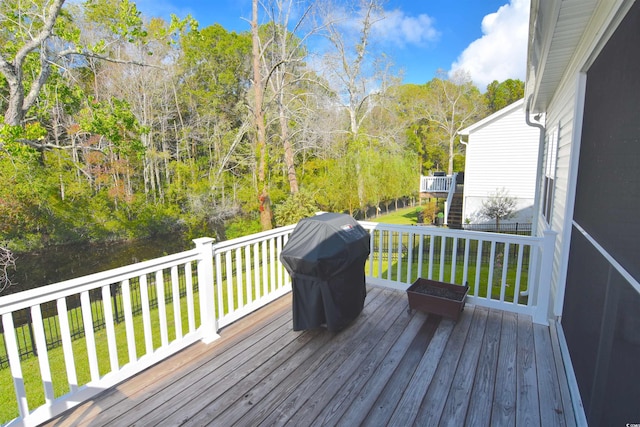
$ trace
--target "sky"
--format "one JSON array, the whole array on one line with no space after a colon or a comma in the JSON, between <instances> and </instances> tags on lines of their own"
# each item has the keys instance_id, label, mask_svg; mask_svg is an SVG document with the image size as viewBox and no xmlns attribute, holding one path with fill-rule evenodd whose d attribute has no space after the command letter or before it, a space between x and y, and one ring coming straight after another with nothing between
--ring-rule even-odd
<instances>
[{"instance_id":1,"label":"sky","mask_svg":"<svg viewBox=\"0 0 640 427\"><path fill-rule=\"evenodd\" d=\"M482 92L492 80L502 81L511 78L525 80L529 6L529 0L387 0L384 5L384 19L377 22L373 33L379 46L393 61L396 71L402 71L404 83L422 84L428 82L441 70L450 73L458 69L464 69ZM167 20L172 13L182 18L189 14L198 21L201 28L217 23L230 31L250 31L251 0L137 0L136 4L146 17L162 16Z\"/></svg>"}]
</instances>

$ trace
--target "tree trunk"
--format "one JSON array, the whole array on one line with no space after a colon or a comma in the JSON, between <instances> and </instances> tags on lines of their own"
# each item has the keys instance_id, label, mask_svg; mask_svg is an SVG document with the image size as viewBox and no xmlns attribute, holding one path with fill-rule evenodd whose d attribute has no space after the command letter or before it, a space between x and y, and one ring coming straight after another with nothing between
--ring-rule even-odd
<instances>
[{"instance_id":1,"label":"tree trunk","mask_svg":"<svg viewBox=\"0 0 640 427\"><path fill-rule=\"evenodd\" d=\"M260 68L260 43L258 29L258 0L252 0L252 19L251 23L252 35L252 57L253 65L255 102L254 111L255 122L257 134L256 151L258 158L257 166L258 172L258 194L260 217L260 222L263 230L268 230L272 228L272 214L266 176L267 155L266 138L266 129L264 120L263 99L263 86Z\"/></svg>"}]
</instances>

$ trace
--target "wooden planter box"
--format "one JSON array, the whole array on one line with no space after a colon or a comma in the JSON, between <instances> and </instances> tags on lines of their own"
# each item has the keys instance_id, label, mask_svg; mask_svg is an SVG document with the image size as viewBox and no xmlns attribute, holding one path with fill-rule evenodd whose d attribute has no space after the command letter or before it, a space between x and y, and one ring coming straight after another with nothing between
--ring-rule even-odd
<instances>
[{"instance_id":1,"label":"wooden planter box","mask_svg":"<svg viewBox=\"0 0 640 427\"><path fill-rule=\"evenodd\" d=\"M469 289L468 285L463 286L454 284L430 280L422 278L418 278L407 290L410 310L414 309L446 317L457 320L464 307L467 293Z\"/></svg>"}]
</instances>

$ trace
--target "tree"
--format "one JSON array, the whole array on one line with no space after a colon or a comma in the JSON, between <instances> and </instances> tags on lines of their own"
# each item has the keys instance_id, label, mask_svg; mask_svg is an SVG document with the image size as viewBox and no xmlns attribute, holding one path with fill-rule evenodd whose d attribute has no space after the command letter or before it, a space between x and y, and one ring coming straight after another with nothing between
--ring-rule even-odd
<instances>
[{"instance_id":1,"label":"tree","mask_svg":"<svg viewBox=\"0 0 640 427\"><path fill-rule=\"evenodd\" d=\"M331 1L323 2L324 8L321 13L322 27L326 29L326 37L332 49L326 52L322 61L324 74L329 82L336 91L349 117L349 131L353 140L357 139L360 127L375 105L372 98L385 91L387 86L386 75L390 60L383 54L373 56L371 35L372 29L376 22L383 19L381 0L358 0L355 10L347 10L342 3L338 6ZM353 22L349 21L353 16L358 18Z\"/></svg>"},{"instance_id":2,"label":"tree","mask_svg":"<svg viewBox=\"0 0 640 427\"><path fill-rule=\"evenodd\" d=\"M8 98L4 115L4 125L18 127L24 126L25 115L36 103L43 87L47 82L54 69L66 69L76 57L97 58L117 62L127 62L104 53L109 49L104 39L92 44L81 43L80 32L74 24L72 15L63 9L64 0L46 0L42 2L3 2L0 6L0 21L3 25L0 31L0 40L11 41L0 48L0 73L4 78L8 87ZM128 0L116 2L108 0L85 3L87 15L95 19L97 24L106 26L122 38L129 39L144 37L140 15L135 5ZM23 133L16 140L36 148L58 147L47 142L45 138L33 138L27 133Z\"/></svg>"},{"instance_id":3,"label":"tree","mask_svg":"<svg viewBox=\"0 0 640 427\"><path fill-rule=\"evenodd\" d=\"M524 97L524 82L517 79L508 79L499 83L496 79L487 86L487 90L484 96L489 115Z\"/></svg>"},{"instance_id":4,"label":"tree","mask_svg":"<svg viewBox=\"0 0 640 427\"><path fill-rule=\"evenodd\" d=\"M253 83L254 95L254 123L256 131L257 178L260 219L261 225L263 230L271 229L273 220L267 180L267 160L268 152L266 142L266 132L263 102L264 95L263 80L261 72L261 52L258 21L258 0L252 0L252 18L251 22L252 46Z\"/></svg>"},{"instance_id":5,"label":"tree","mask_svg":"<svg viewBox=\"0 0 640 427\"><path fill-rule=\"evenodd\" d=\"M499 231L499 224L501 220L509 219L514 217L516 211L517 203L516 199L510 196L505 188L498 189L482 202L482 206L480 210L479 215L486 218L495 220L496 231Z\"/></svg>"},{"instance_id":6,"label":"tree","mask_svg":"<svg viewBox=\"0 0 640 427\"><path fill-rule=\"evenodd\" d=\"M12 284L12 283L9 277L8 270L11 268L15 269L15 260L11 251L5 248L0 246L0 293Z\"/></svg>"},{"instance_id":7,"label":"tree","mask_svg":"<svg viewBox=\"0 0 640 427\"><path fill-rule=\"evenodd\" d=\"M473 84L468 73L459 69L448 79L441 71L438 76L428 83L429 93L425 107L425 117L444 133L448 148L448 162L447 173L452 176L453 172L455 149L459 131L482 115L484 108L480 92Z\"/></svg>"}]
</instances>

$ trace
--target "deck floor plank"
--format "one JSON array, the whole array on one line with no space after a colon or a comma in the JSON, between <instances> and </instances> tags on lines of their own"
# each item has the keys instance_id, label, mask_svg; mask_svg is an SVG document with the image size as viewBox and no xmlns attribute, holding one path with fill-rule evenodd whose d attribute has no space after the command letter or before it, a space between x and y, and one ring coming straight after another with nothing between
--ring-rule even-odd
<instances>
[{"instance_id":1,"label":"deck floor plank","mask_svg":"<svg viewBox=\"0 0 640 427\"><path fill-rule=\"evenodd\" d=\"M515 425L516 394L517 393L516 382L516 364L517 318L515 314L504 312L503 317L500 339L499 353L496 374L496 386L493 401L491 419L491 425L496 427L505 426L511 426Z\"/></svg>"},{"instance_id":2,"label":"deck floor plank","mask_svg":"<svg viewBox=\"0 0 640 427\"><path fill-rule=\"evenodd\" d=\"M557 378L556 368L551 347L551 340L549 328L541 325L533 325L537 374L537 381L539 392L539 401L541 426L547 426L551 427L560 426L566 426L566 422L562 405L562 398L560 392L559 384L552 379Z\"/></svg>"},{"instance_id":3,"label":"deck floor plank","mask_svg":"<svg viewBox=\"0 0 640 427\"><path fill-rule=\"evenodd\" d=\"M221 338L210 344L197 343L51 421L48 425L64 426L159 425L279 425L475 425L575 425L571 404L566 398L566 381L559 379L561 365L554 354L557 350L548 328L532 324L531 317L468 305L457 322L416 311L408 313L406 293L370 287L362 314L345 330L335 333L322 329L292 332L291 295L286 296L220 331Z\"/></svg>"},{"instance_id":4,"label":"deck floor plank","mask_svg":"<svg viewBox=\"0 0 640 427\"><path fill-rule=\"evenodd\" d=\"M440 321L429 346L422 357L417 367L415 374L406 388L403 392L400 400L389 422L390 425L403 426L412 424L417 415L425 395L432 380L445 348L446 343L454 328L455 323L447 318Z\"/></svg>"},{"instance_id":5,"label":"deck floor plank","mask_svg":"<svg viewBox=\"0 0 640 427\"><path fill-rule=\"evenodd\" d=\"M491 424L491 403L493 400L496 382L497 365L500 342L500 337L502 326L502 312L497 310L492 309L489 313L480 355L476 369L472 392L472 398L469 403L466 419L468 425L486 426Z\"/></svg>"},{"instance_id":6,"label":"deck floor plank","mask_svg":"<svg viewBox=\"0 0 640 427\"><path fill-rule=\"evenodd\" d=\"M438 425L454 378L456 369L462 353L476 310L469 310L461 315L444 349L443 356L440 360L434 376L431 382L415 420L413 424L425 426Z\"/></svg>"},{"instance_id":7,"label":"deck floor plank","mask_svg":"<svg viewBox=\"0 0 640 427\"><path fill-rule=\"evenodd\" d=\"M533 324L528 317L519 315L517 325L518 330L517 335L517 382L516 425L531 426L540 426L540 418L536 364L536 357L534 345L533 328Z\"/></svg>"},{"instance_id":8,"label":"deck floor plank","mask_svg":"<svg viewBox=\"0 0 640 427\"><path fill-rule=\"evenodd\" d=\"M439 425L446 426L457 426L464 425L467 411L471 397L471 392L473 387L474 375L477 369L480 354L483 343L487 323L488 309L476 307L467 339L464 345L464 349L458 362L452 384L443 411Z\"/></svg>"}]
</instances>

